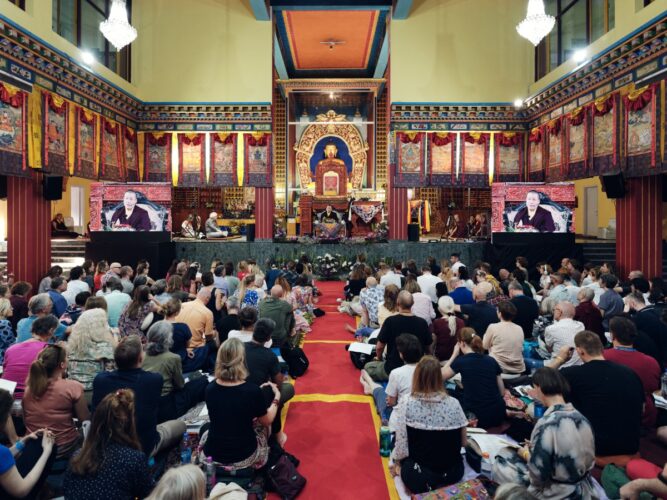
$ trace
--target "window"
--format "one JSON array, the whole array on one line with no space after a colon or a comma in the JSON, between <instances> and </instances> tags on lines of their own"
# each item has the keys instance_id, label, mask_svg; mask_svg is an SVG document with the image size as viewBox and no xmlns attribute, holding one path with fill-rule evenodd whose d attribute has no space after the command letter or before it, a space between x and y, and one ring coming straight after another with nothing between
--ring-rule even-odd
<instances>
[{"instance_id":1,"label":"window","mask_svg":"<svg viewBox=\"0 0 667 500\"><path fill-rule=\"evenodd\" d=\"M9 0L9 2L13 4L23 10L25 10L25 0Z\"/></svg>"},{"instance_id":2,"label":"window","mask_svg":"<svg viewBox=\"0 0 667 500\"><path fill-rule=\"evenodd\" d=\"M535 77L537 81L561 64L570 59L577 50L585 47L615 27L615 21L614 8L615 0L546 0L546 12L556 18L556 24L551 33L537 46L535 54Z\"/></svg>"},{"instance_id":3,"label":"window","mask_svg":"<svg viewBox=\"0 0 667 500\"><path fill-rule=\"evenodd\" d=\"M107 18L112 0L53 0L52 28L55 32L79 47L92 53L98 61L130 82L130 46L126 46L119 52L105 39L99 29L99 24ZM128 15L131 21L132 0L127 0Z\"/></svg>"},{"instance_id":4,"label":"window","mask_svg":"<svg viewBox=\"0 0 667 500\"><path fill-rule=\"evenodd\" d=\"M84 187L80 186L71 186L71 204L70 211L75 227L82 228L85 226L84 221L84 215L87 208L85 201Z\"/></svg>"}]
</instances>

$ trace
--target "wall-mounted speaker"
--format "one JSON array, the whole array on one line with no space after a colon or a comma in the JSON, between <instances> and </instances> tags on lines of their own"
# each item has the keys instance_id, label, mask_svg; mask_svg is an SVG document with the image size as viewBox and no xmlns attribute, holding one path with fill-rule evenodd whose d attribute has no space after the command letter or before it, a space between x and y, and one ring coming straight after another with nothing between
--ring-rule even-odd
<instances>
[{"instance_id":1,"label":"wall-mounted speaker","mask_svg":"<svg viewBox=\"0 0 667 500\"><path fill-rule=\"evenodd\" d=\"M621 172L617 174L607 175L600 176L600 179L604 190L606 194L607 198L612 199L623 198L625 195L625 185L624 178Z\"/></svg>"},{"instance_id":2,"label":"wall-mounted speaker","mask_svg":"<svg viewBox=\"0 0 667 500\"><path fill-rule=\"evenodd\" d=\"M0 175L0 199L6 199L8 195L7 192L8 192L7 181L7 176L3 175Z\"/></svg>"},{"instance_id":3,"label":"wall-mounted speaker","mask_svg":"<svg viewBox=\"0 0 667 500\"><path fill-rule=\"evenodd\" d=\"M63 176L48 176L44 175L43 178L43 196L45 200L58 200L62 199L63 180Z\"/></svg>"}]
</instances>

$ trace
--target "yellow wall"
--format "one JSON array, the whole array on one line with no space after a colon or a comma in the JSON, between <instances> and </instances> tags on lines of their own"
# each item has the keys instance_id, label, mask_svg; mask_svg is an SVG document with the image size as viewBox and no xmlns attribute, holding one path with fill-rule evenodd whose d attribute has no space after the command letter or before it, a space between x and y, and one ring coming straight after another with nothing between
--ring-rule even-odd
<instances>
[{"instance_id":1,"label":"yellow wall","mask_svg":"<svg viewBox=\"0 0 667 500\"><path fill-rule=\"evenodd\" d=\"M0 200L0 241L5 241L7 237L7 200Z\"/></svg>"},{"instance_id":2,"label":"yellow wall","mask_svg":"<svg viewBox=\"0 0 667 500\"><path fill-rule=\"evenodd\" d=\"M66 189L62 194L62 200L52 201L51 208L52 217L61 212L65 218L71 216L71 186L82 186L84 189L84 202L90 199L90 187L94 181L76 177L64 178L67 184ZM87 209L84 213L84 232L87 225L90 221L90 214Z\"/></svg>"},{"instance_id":3,"label":"yellow wall","mask_svg":"<svg viewBox=\"0 0 667 500\"><path fill-rule=\"evenodd\" d=\"M647 7L643 7L643 0L615 0L615 28L589 45L586 49L589 56L594 56L651 20L667 11L667 0L656 0ZM537 93L564 76L572 72L576 66L575 62L569 61L563 64L532 85L529 90L531 94Z\"/></svg>"},{"instance_id":4,"label":"yellow wall","mask_svg":"<svg viewBox=\"0 0 667 500\"><path fill-rule=\"evenodd\" d=\"M230 0L142 0L134 3L134 21L139 32L132 54L132 82L139 87L144 100L158 102L271 102L272 88L272 29L270 21L255 21L248 1Z\"/></svg>"},{"instance_id":5,"label":"yellow wall","mask_svg":"<svg viewBox=\"0 0 667 500\"><path fill-rule=\"evenodd\" d=\"M415 0L408 19L391 22L391 98L393 102L510 102L527 96L528 86L532 82L534 51L532 44L518 35L514 27L525 15L527 0Z\"/></svg>"},{"instance_id":6,"label":"yellow wall","mask_svg":"<svg viewBox=\"0 0 667 500\"><path fill-rule=\"evenodd\" d=\"M584 234L586 214L585 213L585 192L586 188L596 186L598 191L598 228L603 228L608 226L610 220L616 218L616 211L614 201L607 198L606 194L602 190L602 186L598 176L591 178L574 181L576 197L578 202L578 206L575 210L575 229L577 234Z\"/></svg>"}]
</instances>

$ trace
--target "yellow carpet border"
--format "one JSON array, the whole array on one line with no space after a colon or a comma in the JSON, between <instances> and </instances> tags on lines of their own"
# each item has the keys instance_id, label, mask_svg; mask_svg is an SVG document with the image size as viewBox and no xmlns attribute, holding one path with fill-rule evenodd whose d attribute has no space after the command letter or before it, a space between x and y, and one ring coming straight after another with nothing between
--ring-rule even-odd
<instances>
[{"instance_id":1,"label":"yellow carpet border","mask_svg":"<svg viewBox=\"0 0 667 500\"><path fill-rule=\"evenodd\" d=\"M319 343L328 344L350 344L355 341L351 340L306 340L305 339L304 344L315 344Z\"/></svg>"}]
</instances>

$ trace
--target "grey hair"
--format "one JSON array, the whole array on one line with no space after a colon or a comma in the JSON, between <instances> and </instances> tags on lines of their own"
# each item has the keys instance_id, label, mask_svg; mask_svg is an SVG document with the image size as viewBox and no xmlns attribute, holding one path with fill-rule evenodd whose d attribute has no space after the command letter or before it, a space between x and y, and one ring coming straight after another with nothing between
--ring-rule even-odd
<instances>
[{"instance_id":1,"label":"grey hair","mask_svg":"<svg viewBox=\"0 0 667 500\"><path fill-rule=\"evenodd\" d=\"M228 298L226 302L227 306L228 309L232 308L237 309L239 308L240 302L238 296L233 295Z\"/></svg>"},{"instance_id":2,"label":"grey hair","mask_svg":"<svg viewBox=\"0 0 667 500\"><path fill-rule=\"evenodd\" d=\"M30 299L29 304L29 310L32 315L36 315L46 309L52 301L48 293L42 293L34 296Z\"/></svg>"},{"instance_id":3,"label":"grey hair","mask_svg":"<svg viewBox=\"0 0 667 500\"><path fill-rule=\"evenodd\" d=\"M165 292L167 288L167 284L166 280L162 279L155 281L154 285L152 287L151 291L153 295L160 295Z\"/></svg>"},{"instance_id":4,"label":"grey hair","mask_svg":"<svg viewBox=\"0 0 667 500\"><path fill-rule=\"evenodd\" d=\"M169 351L173 344L173 326L170 322L162 320L155 323L148 329L146 352L149 356L155 356L163 353Z\"/></svg>"},{"instance_id":5,"label":"grey hair","mask_svg":"<svg viewBox=\"0 0 667 500\"><path fill-rule=\"evenodd\" d=\"M592 301L594 298L595 294L593 289L588 287L584 287L580 289L580 291L585 299L587 300L585 301Z\"/></svg>"}]
</instances>

